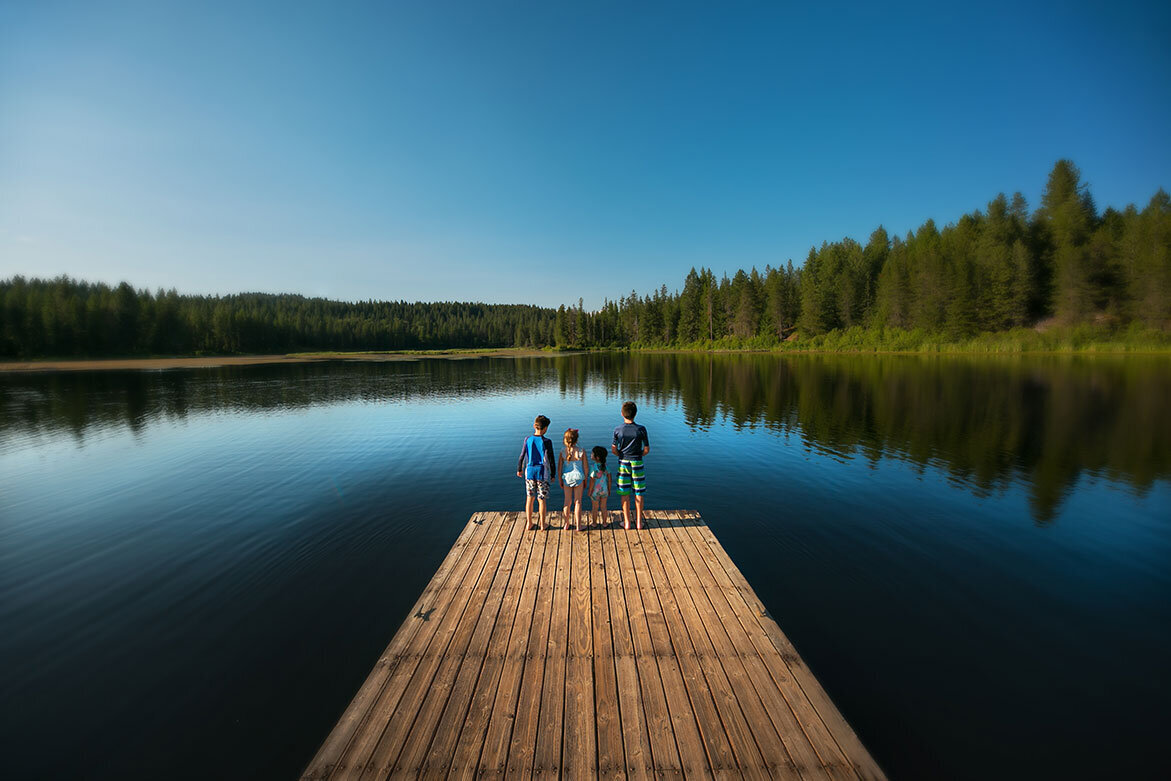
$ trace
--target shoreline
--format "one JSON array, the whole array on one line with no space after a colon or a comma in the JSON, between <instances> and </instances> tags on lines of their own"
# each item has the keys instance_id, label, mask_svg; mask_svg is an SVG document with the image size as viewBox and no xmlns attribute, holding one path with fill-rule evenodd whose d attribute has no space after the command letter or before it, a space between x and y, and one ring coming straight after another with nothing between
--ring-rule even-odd
<instances>
[{"instance_id":1,"label":"shoreline","mask_svg":"<svg viewBox=\"0 0 1171 781\"><path fill-rule=\"evenodd\" d=\"M295 364L334 361L396 362L435 358L453 360L492 357L511 357L522 358L547 356L553 354L542 350L520 350L508 348L502 349L436 351L359 352L353 353L334 352L252 355L87 359L39 360L0 362L0 373L72 371L133 370L161 370L273 364Z\"/></svg>"},{"instance_id":2,"label":"shoreline","mask_svg":"<svg viewBox=\"0 0 1171 781\"><path fill-rule=\"evenodd\" d=\"M623 352L649 354L769 355L971 357L1076 356L1080 357L1167 356L1171 350L1155 348L1138 349L1004 350L857 350L738 348L698 349L694 348L653 348L552 350L504 348L479 350L465 349L421 351L355 352L323 352L280 354L89 359L38 359L22 361L0 361L0 373L27 373L65 371L118 371L137 370L148 371L276 364L296 364L335 361L389 362L416 361L426 358L452 360L489 358L519 358L550 357L607 352Z\"/></svg>"}]
</instances>

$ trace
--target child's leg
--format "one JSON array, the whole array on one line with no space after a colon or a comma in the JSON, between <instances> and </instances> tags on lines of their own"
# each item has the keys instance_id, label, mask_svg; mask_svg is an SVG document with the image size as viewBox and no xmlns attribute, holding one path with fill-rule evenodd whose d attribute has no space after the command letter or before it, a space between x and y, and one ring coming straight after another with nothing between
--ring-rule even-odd
<instances>
[{"instance_id":1,"label":"child's leg","mask_svg":"<svg viewBox=\"0 0 1171 781\"><path fill-rule=\"evenodd\" d=\"M640 530L643 528L643 494L636 494L635 497L636 519L636 528Z\"/></svg>"},{"instance_id":2,"label":"child's leg","mask_svg":"<svg viewBox=\"0 0 1171 781\"><path fill-rule=\"evenodd\" d=\"M621 507L624 523L624 528L629 530L630 526L629 509L630 511L630 496L624 493L621 497Z\"/></svg>"},{"instance_id":3,"label":"child's leg","mask_svg":"<svg viewBox=\"0 0 1171 781\"><path fill-rule=\"evenodd\" d=\"M529 529L533 529L532 518L533 501L534 499L532 493L526 494L525 511L527 526Z\"/></svg>"},{"instance_id":4,"label":"child's leg","mask_svg":"<svg viewBox=\"0 0 1171 781\"><path fill-rule=\"evenodd\" d=\"M542 530L546 530L547 526L547 499L541 496L538 500L539 510L540 526Z\"/></svg>"},{"instance_id":5,"label":"child's leg","mask_svg":"<svg viewBox=\"0 0 1171 781\"><path fill-rule=\"evenodd\" d=\"M573 493L574 507L574 512L575 524L578 531L582 531L581 519L582 499L583 489L584 491L582 484L574 487Z\"/></svg>"},{"instance_id":6,"label":"child's leg","mask_svg":"<svg viewBox=\"0 0 1171 781\"><path fill-rule=\"evenodd\" d=\"M563 526L566 530L570 528L569 519L569 512L571 507L573 488L567 485L563 487Z\"/></svg>"}]
</instances>

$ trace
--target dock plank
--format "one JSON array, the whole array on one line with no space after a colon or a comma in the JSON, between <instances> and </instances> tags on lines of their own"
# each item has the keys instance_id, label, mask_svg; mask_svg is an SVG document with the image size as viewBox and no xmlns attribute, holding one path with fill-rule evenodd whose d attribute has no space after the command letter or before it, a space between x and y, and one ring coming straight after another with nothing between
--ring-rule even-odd
<instances>
[{"instance_id":1,"label":"dock plank","mask_svg":"<svg viewBox=\"0 0 1171 781\"><path fill-rule=\"evenodd\" d=\"M672 523L681 535L672 550L681 580L695 585L690 591L705 619L705 626L728 675L736 683L737 695L742 704L764 756L780 761L787 759L782 765L769 765L770 773L776 777L811 779L824 779L828 777L816 753L798 723L789 706L738 621L721 620L731 609L721 588L713 588L714 578L696 550L683 518L673 517Z\"/></svg>"},{"instance_id":2,"label":"dock plank","mask_svg":"<svg viewBox=\"0 0 1171 781\"><path fill-rule=\"evenodd\" d=\"M397 760L395 772L414 773L422 758L422 774L430 778L446 775L453 762L459 736L467 721L473 696L482 676L495 677L502 663L502 651L515 616L515 606L527 564L534 535L523 535L514 528L510 535L502 563L490 588L489 597L463 654L447 701L433 729L433 737L424 754L406 749ZM510 512L504 522L514 526L525 522ZM436 691L428 692L428 701L437 701ZM422 741L413 744L408 737L408 746L422 745ZM493 640L500 648L494 653Z\"/></svg>"},{"instance_id":3,"label":"dock plank","mask_svg":"<svg viewBox=\"0 0 1171 781\"><path fill-rule=\"evenodd\" d=\"M596 717L593 666L593 647L591 593L591 564L587 533L576 531L571 532L570 609L568 615L568 651L566 665L563 754L561 764L564 775L569 778L591 778L597 775Z\"/></svg>"},{"instance_id":4,"label":"dock plank","mask_svg":"<svg viewBox=\"0 0 1171 781\"><path fill-rule=\"evenodd\" d=\"M713 558L721 564L725 575L746 604L756 615L758 624L777 652L796 685L790 702L796 712L812 709L816 716L801 720L807 730L819 731L819 724L825 727L825 740L815 742L815 747L821 742L827 752L836 749L838 754L845 757L862 779L884 779L885 775L838 710L759 598L706 524L696 523L693 528L701 536ZM823 756L823 764L831 767L836 763L834 759ZM698 513L686 513L692 521L700 521ZM767 660L776 659L772 654L762 651L762 658Z\"/></svg>"},{"instance_id":5,"label":"dock plank","mask_svg":"<svg viewBox=\"0 0 1171 781\"><path fill-rule=\"evenodd\" d=\"M664 695L663 708L667 727L673 733L683 773L688 777L713 776L712 765L700 729L699 720L691 703L683 673L666 629L659 603L642 548L641 531L631 535L624 530L615 530L615 538L619 545L620 558L629 558L629 568L624 570L630 577L624 577L624 583L629 582L635 586L627 603L632 615L632 626L639 624L639 630L634 633L636 652L640 658L655 662L659 670ZM657 726L661 718L655 718L651 723ZM647 711L656 715L657 709Z\"/></svg>"},{"instance_id":6,"label":"dock plank","mask_svg":"<svg viewBox=\"0 0 1171 781\"><path fill-rule=\"evenodd\" d=\"M403 651L427 622L406 620L401 626L363 684L310 764L317 774L314 779L327 778L358 731L367 725L373 707L398 663L404 658ZM476 513L465 526L428 585L407 614L409 618L423 615L428 611L444 606L454 593L453 589L443 590L450 578L461 579L463 574L454 574L462 563L466 568L473 552L490 527L483 524L483 513ZM438 604L443 595L443 605Z\"/></svg>"},{"instance_id":7,"label":"dock plank","mask_svg":"<svg viewBox=\"0 0 1171 781\"><path fill-rule=\"evenodd\" d=\"M610 639L614 665L617 700L618 727L623 743L623 761L627 777L631 779L649 778L655 774L655 762L651 747L644 706L640 695L644 687L642 676L652 676L658 680L657 663L640 672L636 663L635 651L617 547L612 528L605 528L598 536L604 571L605 589L600 598L607 602L610 621ZM672 734L670 750L676 754L672 776L681 776ZM656 695L661 699L661 681ZM603 730L599 724L599 737Z\"/></svg>"},{"instance_id":8,"label":"dock plank","mask_svg":"<svg viewBox=\"0 0 1171 781\"><path fill-rule=\"evenodd\" d=\"M665 546L662 533L663 518L644 516L643 551L651 578L658 585L654 592L658 595L667 629L679 660L716 777L731 777L745 773L758 774L762 768L762 761L738 705L733 699L727 682L713 673L711 655L692 635L697 620L684 588L676 592L666 574L662 561L661 546Z\"/></svg>"},{"instance_id":9,"label":"dock plank","mask_svg":"<svg viewBox=\"0 0 1171 781\"><path fill-rule=\"evenodd\" d=\"M626 764L619 706L617 674L615 659L612 622L609 602L606 563L602 548L602 534L588 534L590 569L590 606L592 610L593 647L592 660L594 708L597 749L597 775L602 778L626 778Z\"/></svg>"},{"instance_id":10,"label":"dock plank","mask_svg":"<svg viewBox=\"0 0 1171 781\"><path fill-rule=\"evenodd\" d=\"M507 752L495 757L489 755L489 748L495 743L487 742L481 760L481 766L487 768L485 775L493 774L500 768L506 769L509 778L528 778L532 775L535 756L543 688L552 615L557 564L562 552L561 547L562 535L546 533L546 547L539 586L535 599L534 613L518 699L513 718L509 721L507 712L493 714L489 740L497 726L501 732L511 725Z\"/></svg>"},{"instance_id":11,"label":"dock plank","mask_svg":"<svg viewBox=\"0 0 1171 781\"><path fill-rule=\"evenodd\" d=\"M455 741L454 755L449 765L450 777L468 779L480 774L485 776L490 774L480 761L486 746L491 757L506 753L521 675L534 614L534 607L548 535L528 535L529 546L521 548L527 555L523 577L518 587L510 585L510 593L502 610L506 620L498 622L484 670L472 698L467 719ZM502 717L495 734L492 729L492 717L499 712ZM493 768L502 774L505 765L502 761Z\"/></svg>"},{"instance_id":12,"label":"dock plank","mask_svg":"<svg viewBox=\"0 0 1171 781\"><path fill-rule=\"evenodd\" d=\"M552 593L552 609L548 638L541 661L545 668L537 736L537 743L531 774L537 778L560 778L564 734L566 678L569 649L569 619L573 538L576 533L564 529L565 520L560 527L555 527L554 532L563 536L555 569Z\"/></svg>"},{"instance_id":13,"label":"dock plank","mask_svg":"<svg viewBox=\"0 0 1171 781\"><path fill-rule=\"evenodd\" d=\"M364 727L356 733L331 771L329 778L356 778L362 771L390 722L402 696L425 654L434 640L436 648L446 645L446 637L454 630L470 593L465 584L470 577L473 581L481 576L500 527L490 524L488 513L482 513L479 522L485 527L485 533L471 551L466 567L461 568L458 577L443 588L446 598L438 601L433 611L421 618L411 616L423 624L400 653L401 656L368 712Z\"/></svg>"},{"instance_id":14,"label":"dock plank","mask_svg":"<svg viewBox=\"0 0 1171 781\"><path fill-rule=\"evenodd\" d=\"M509 552L514 556L520 534L515 524L502 523L501 513L494 513L489 520L500 528L489 552L482 574L470 588L467 603L448 635L446 644L435 648L435 652L424 655L389 722L388 726L365 765L363 777L386 777L389 772L411 773L418 768L434 733L436 723L454 686L459 667L473 634L482 626L482 618L487 610L491 611L493 586L503 574L509 572ZM400 754L406 755L406 764L397 764Z\"/></svg>"},{"instance_id":15,"label":"dock plank","mask_svg":"<svg viewBox=\"0 0 1171 781\"><path fill-rule=\"evenodd\" d=\"M473 514L366 680L303 772L303 779L402 778L716 778L885 779L883 773L703 520L691 511L647 511L644 531L622 530L609 513L607 522L583 532L564 530L564 519L552 518L550 531L528 531L518 513L485 512Z\"/></svg>"}]
</instances>

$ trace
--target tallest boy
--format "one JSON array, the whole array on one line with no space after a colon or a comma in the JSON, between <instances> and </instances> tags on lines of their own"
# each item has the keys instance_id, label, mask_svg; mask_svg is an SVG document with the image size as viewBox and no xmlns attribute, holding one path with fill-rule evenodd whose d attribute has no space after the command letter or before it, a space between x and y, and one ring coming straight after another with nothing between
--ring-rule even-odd
<instances>
[{"instance_id":1,"label":"tallest boy","mask_svg":"<svg viewBox=\"0 0 1171 781\"><path fill-rule=\"evenodd\" d=\"M642 530L643 496L645 489L645 473L642 459L649 451L649 441L646 428L633 422L638 410L634 402L628 401L622 405L621 412L624 422L615 429L611 451L619 458L617 477L617 493L621 498L625 529L630 530L630 518L629 514L630 494L632 489L635 497L636 517L636 528Z\"/></svg>"}]
</instances>

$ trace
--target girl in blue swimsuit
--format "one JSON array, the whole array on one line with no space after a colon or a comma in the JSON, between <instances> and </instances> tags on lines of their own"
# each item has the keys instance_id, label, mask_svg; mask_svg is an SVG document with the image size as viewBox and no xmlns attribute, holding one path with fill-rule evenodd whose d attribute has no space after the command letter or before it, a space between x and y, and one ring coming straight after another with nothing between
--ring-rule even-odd
<instances>
[{"instance_id":1,"label":"girl in blue swimsuit","mask_svg":"<svg viewBox=\"0 0 1171 781\"><path fill-rule=\"evenodd\" d=\"M568 520L571 504L574 509L574 524L577 530L582 530L580 519L581 513L582 496L586 481L587 467L585 450L577 447L579 431L571 428L566 430L563 438L565 446L560 455L558 464L560 479L560 484L564 491L563 518L567 519L564 527L567 531L570 527Z\"/></svg>"}]
</instances>

